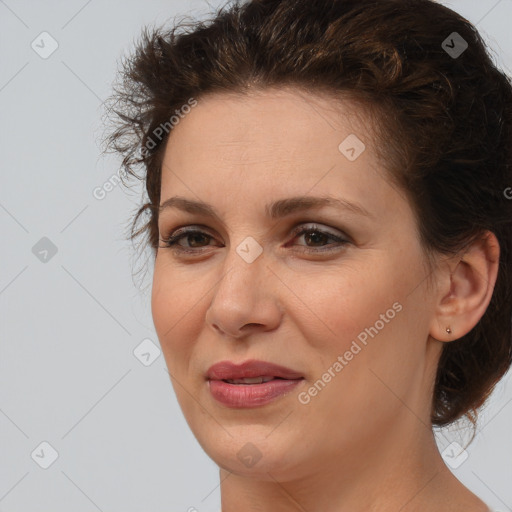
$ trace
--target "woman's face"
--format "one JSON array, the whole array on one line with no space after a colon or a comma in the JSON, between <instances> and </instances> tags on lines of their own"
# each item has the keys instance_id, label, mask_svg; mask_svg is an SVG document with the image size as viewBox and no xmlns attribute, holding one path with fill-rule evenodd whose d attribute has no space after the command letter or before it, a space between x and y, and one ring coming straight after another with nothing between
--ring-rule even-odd
<instances>
[{"instance_id":1,"label":"woman's face","mask_svg":"<svg viewBox=\"0 0 512 512\"><path fill-rule=\"evenodd\" d=\"M153 319L179 403L188 423L202 447L219 466L239 474L293 478L346 465L363 466L369 454L386 456L394 441L404 444L428 433L432 385L441 344L428 337L434 309L434 297L427 287L427 272L411 207L401 192L389 184L376 153L364 113L352 105L357 115L349 115L350 103L339 103L286 88L247 95L215 94L202 99L174 127L168 142L162 168L161 203L178 196L192 202L208 203L215 216L197 208L186 211L173 205L162 209L159 218L160 239L190 228L202 233L183 236L168 248L161 240L155 263L152 297ZM300 379L261 384L229 384L207 379L209 368L222 360L238 364L251 360L270 362L294 370ZM339 203L300 209L283 207L283 201L300 196L329 198ZM279 392L272 398L266 393L274 388Z\"/></svg>"}]
</instances>

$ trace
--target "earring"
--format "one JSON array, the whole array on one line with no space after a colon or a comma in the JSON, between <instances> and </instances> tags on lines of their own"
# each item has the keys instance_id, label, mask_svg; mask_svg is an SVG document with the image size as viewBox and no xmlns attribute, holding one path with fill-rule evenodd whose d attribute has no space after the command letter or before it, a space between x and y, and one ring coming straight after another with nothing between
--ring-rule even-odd
<instances>
[{"instance_id":1,"label":"earring","mask_svg":"<svg viewBox=\"0 0 512 512\"><path fill-rule=\"evenodd\" d=\"M452 331L451 330L448 326L446 329L446 332L449 334L451 334Z\"/></svg>"}]
</instances>

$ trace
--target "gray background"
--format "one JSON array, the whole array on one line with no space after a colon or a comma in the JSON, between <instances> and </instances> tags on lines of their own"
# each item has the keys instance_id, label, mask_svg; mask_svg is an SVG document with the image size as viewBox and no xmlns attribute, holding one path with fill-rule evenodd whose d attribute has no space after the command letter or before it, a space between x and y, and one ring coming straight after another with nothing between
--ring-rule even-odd
<instances>
[{"instance_id":1,"label":"gray background","mask_svg":"<svg viewBox=\"0 0 512 512\"><path fill-rule=\"evenodd\" d=\"M88 0L56 1L0 0L0 146L1 152L0 225L3 233L0 269L0 512L187 511L191 506L201 512L219 510L218 470L192 436L176 401L162 355L152 352L138 359L133 351L146 339L158 346L150 312L151 264L146 275L132 281L132 269L140 268L148 253L137 258L134 248L125 239L130 219L142 199L138 185L129 191L117 185L101 199L94 198L93 190L104 185L119 169L117 159L100 156L102 101L108 96L119 58L137 37L143 24L169 22L176 13L202 17L222 2L154 0ZM464 455L452 460L454 473L487 503L502 511L512 511L512 440L512 386L510 376L501 382L481 416L478 437ZM500 65L512 69L512 41L510 35L512 0L459 0L445 3L475 22L495 52ZM464 445L468 431L461 427L440 430L436 435L441 452L453 453L452 441ZM59 46L46 60L30 46L34 40L40 52L51 50L52 39L39 35L45 30ZM40 466L52 462L52 449L40 443L47 441L59 456L46 470Z\"/></svg>"}]
</instances>

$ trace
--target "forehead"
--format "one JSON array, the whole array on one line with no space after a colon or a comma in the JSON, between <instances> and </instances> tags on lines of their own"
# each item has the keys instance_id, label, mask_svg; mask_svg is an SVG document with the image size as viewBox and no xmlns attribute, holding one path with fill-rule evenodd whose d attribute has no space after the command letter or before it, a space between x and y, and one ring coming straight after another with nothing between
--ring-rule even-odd
<instances>
[{"instance_id":1,"label":"forehead","mask_svg":"<svg viewBox=\"0 0 512 512\"><path fill-rule=\"evenodd\" d=\"M324 135L335 132L340 136L349 129L360 132L362 137L371 131L369 123L362 106L348 99L340 100L326 93L313 95L301 89L288 87L280 89L275 88L251 91L247 93L211 93L199 99L197 104L173 129L169 138L170 145L190 145L195 144L205 148L222 143L242 144L251 145L257 151L259 141L265 141L271 147L282 147L283 142L289 146L303 138L309 139L313 131ZM204 140L207 132L209 138Z\"/></svg>"},{"instance_id":2,"label":"forehead","mask_svg":"<svg viewBox=\"0 0 512 512\"><path fill-rule=\"evenodd\" d=\"M162 166L162 201L170 195L193 196L204 201L213 198L221 210L228 211L227 199L240 201L247 205L257 200L305 195L341 195L345 199L359 202L365 197L377 207L390 199L390 191L385 189L386 177L378 159L369 119L362 107L348 100L335 99L327 94L314 96L299 89L275 89L252 92L248 94L214 93L199 99L197 105L174 126L167 143ZM353 161L341 152L340 145L346 150L347 144L353 146L361 154Z\"/></svg>"},{"instance_id":3,"label":"forehead","mask_svg":"<svg viewBox=\"0 0 512 512\"><path fill-rule=\"evenodd\" d=\"M205 161L209 168L236 166L240 168L278 167L280 163L292 162L296 165L302 161L319 159L319 155L330 158L333 162L341 158L339 146L347 137L356 137L365 142L366 164L374 164L371 158L376 159L375 145L373 141L373 128L362 106L348 100L340 100L326 93L313 95L301 89L288 87L280 89L275 88L252 91L246 94L230 93L212 93L200 98L196 106L189 110L173 128L170 134L164 156L164 167L190 170Z\"/></svg>"}]
</instances>

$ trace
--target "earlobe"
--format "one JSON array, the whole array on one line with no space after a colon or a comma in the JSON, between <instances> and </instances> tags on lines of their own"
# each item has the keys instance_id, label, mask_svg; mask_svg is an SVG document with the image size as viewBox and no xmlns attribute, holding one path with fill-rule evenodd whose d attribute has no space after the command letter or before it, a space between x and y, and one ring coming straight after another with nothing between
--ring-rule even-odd
<instances>
[{"instance_id":1,"label":"earlobe","mask_svg":"<svg viewBox=\"0 0 512 512\"><path fill-rule=\"evenodd\" d=\"M460 338L472 330L484 314L490 302L498 274L500 250L499 243L495 235L490 231L486 231L481 238L476 241L461 255L454 256L444 271L441 281L445 284L439 287L439 291L436 313L431 325L430 336L440 341L445 342L453 341Z\"/></svg>"}]
</instances>

